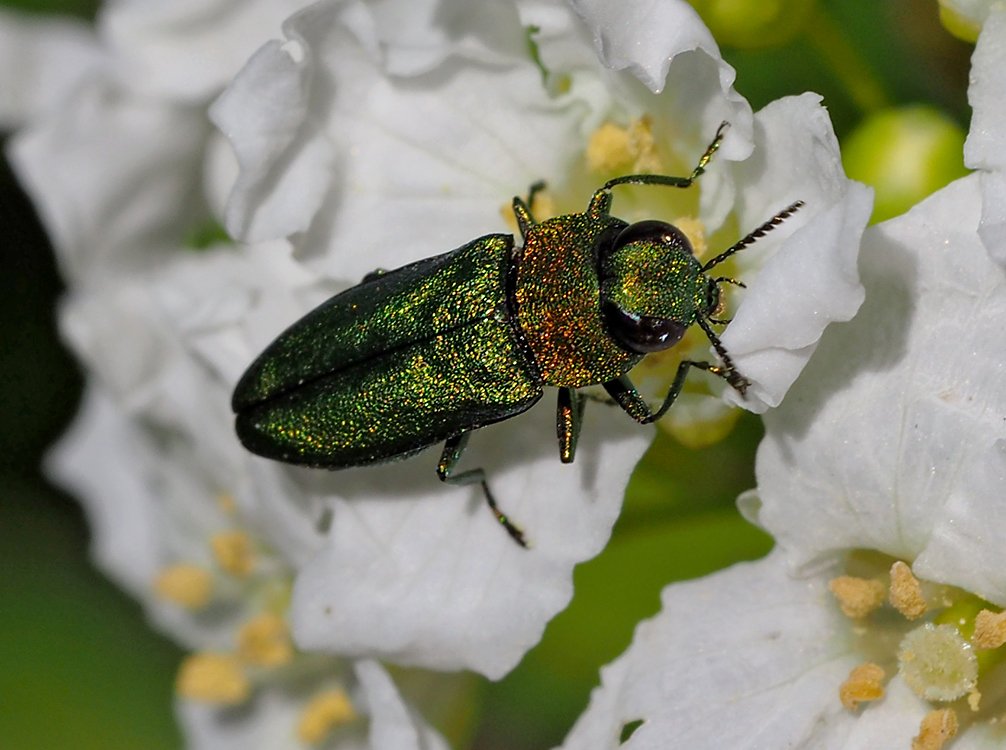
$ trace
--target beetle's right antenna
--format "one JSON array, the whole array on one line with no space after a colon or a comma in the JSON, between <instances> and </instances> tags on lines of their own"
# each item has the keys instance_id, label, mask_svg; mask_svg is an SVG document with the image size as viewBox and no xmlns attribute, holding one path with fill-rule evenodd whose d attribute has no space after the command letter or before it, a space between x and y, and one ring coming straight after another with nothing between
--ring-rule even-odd
<instances>
[{"instance_id":1,"label":"beetle's right antenna","mask_svg":"<svg viewBox=\"0 0 1006 750\"><path fill-rule=\"evenodd\" d=\"M805 204L802 200L798 200L761 225L735 244L702 266L703 273L721 263L733 255L749 246L785 221Z\"/></svg>"}]
</instances>

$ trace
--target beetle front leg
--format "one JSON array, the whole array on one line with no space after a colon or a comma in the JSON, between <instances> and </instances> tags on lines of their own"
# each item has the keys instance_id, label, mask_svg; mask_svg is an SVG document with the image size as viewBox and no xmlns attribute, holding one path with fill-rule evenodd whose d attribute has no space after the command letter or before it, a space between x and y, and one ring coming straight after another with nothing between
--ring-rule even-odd
<instances>
[{"instance_id":1,"label":"beetle front leg","mask_svg":"<svg viewBox=\"0 0 1006 750\"><path fill-rule=\"evenodd\" d=\"M568 387L560 387L558 391L558 402L556 419L557 437L559 441L560 453L560 458L563 463L573 463L576 447L580 430L585 399L583 395Z\"/></svg>"},{"instance_id":2,"label":"beetle front leg","mask_svg":"<svg viewBox=\"0 0 1006 750\"><path fill-rule=\"evenodd\" d=\"M480 468L473 469L454 475L453 471L461 457L467 444L470 433L464 432L447 439L437 467L437 473L440 480L448 484L465 485L477 483L481 485L488 506L495 517L511 537L522 547L528 548L522 530L513 524L509 519L499 508L487 484L484 470Z\"/></svg>"},{"instance_id":3,"label":"beetle front leg","mask_svg":"<svg viewBox=\"0 0 1006 750\"><path fill-rule=\"evenodd\" d=\"M522 238L526 237L529 227L537 223L533 216L531 207L533 206L535 197L545 189L546 185L544 181L540 181L533 183L530 187L526 201L518 196L514 198L512 206L515 216Z\"/></svg>"},{"instance_id":4,"label":"beetle front leg","mask_svg":"<svg viewBox=\"0 0 1006 750\"><path fill-rule=\"evenodd\" d=\"M648 424L658 420L667 412L680 394L690 368L702 369L723 378L735 388L743 394L748 384L747 380L734 371L704 362L685 360L680 363L673 382L666 395L663 402L656 412L652 411L646 401L642 398L629 378L624 375L617 379L604 383L604 388L620 407L640 424Z\"/></svg>"}]
</instances>

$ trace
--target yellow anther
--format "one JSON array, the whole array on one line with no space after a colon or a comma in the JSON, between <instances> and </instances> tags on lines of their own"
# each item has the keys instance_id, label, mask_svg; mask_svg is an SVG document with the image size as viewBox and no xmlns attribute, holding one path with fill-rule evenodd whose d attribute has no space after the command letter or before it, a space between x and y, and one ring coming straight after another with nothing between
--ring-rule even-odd
<instances>
[{"instance_id":1,"label":"yellow anther","mask_svg":"<svg viewBox=\"0 0 1006 750\"><path fill-rule=\"evenodd\" d=\"M217 507L224 513L228 515L233 515L236 513L237 507L234 497L229 493L221 492L216 495Z\"/></svg>"},{"instance_id":2,"label":"yellow anther","mask_svg":"<svg viewBox=\"0 0 1006 750\"><path fill-rule=\"evenodd\" d=\"M213 594L213 579L209 571L195 564L180 563L165 568L158 574L153 583L154 592L161 598L190 610L197 610L207 606Z\"/></svg>"},{"instance_id":3,"label":"yellow anther","mask_svg":"<svg viewBox=\"0 0 1006 750\"><path fill-rule=\"evenodd\" d=\"M238 644L237 651L240 658L247 663L267 667L281 666L291 661L294 653L286 621L280 616L270 613L263 613L250 620L240 628L237 638Z\"/></svg>"},{"instance_id":4,"label":"yellow anther","mask_svg":"<svg viewBox=\"0 0 1006 750\"><path fill-rule=\"evenodd\" d=\"M929 712L923 719L920 725L920 732L912 741L912 750L939 750L945 746L947 742L955 736L958 730L958 719L956 713L951 709L940 709Z\"/></svg>"},{"instance_id":5,"label":"yellow anther","mask_svg":"<svg viewBox=\"0 0 1006 750\"><path fill-rule=\"evenodd\" d=\"M907 564L901 561L895 561L890 570L890 576L891 580L889 596L890 603L904 616L909 620L916 619L926 612L927 604L922 592L921 585Z\"/></svg>"},{"instance_id":6,"label":"yellow anther","mask_svg":"<svg viewBox=\"0 0 1006 750\"><path fill-rule=\"evenodd\" d=\"M881 581L850 576L839 576L829 581L829 589L838 602L843 613L848 617L854 619L864 618L883 604L887 595L886 587Z\"/></svg>"},{"instance_id":7,"label":"yellow anther","mask_svg":"<svg viewBox=\"0 0 1006 750\"><path fill-rule=\"evenodd\" d=\"M971 642L978 649L993 649L998 648L1006 644L1006 612L1000 612L996 613L983 608L977 615L975 621L975 627Z\"/></svg>"},{"instance_id":8,"label":"yellow anther","mask_svg":"<svg viewBox=\"0 0 1006 750\"><path fill-rule=\"evenodd\" d=\"M254 567L255 557L251 541L246 533L235 530L215 534L211 540L211 546L215 559L222 569L236 577L247 577Z\"/></svg>"},{"instance_id":9,"label":"yellow anther","mask_svg":"<svg viewBox=\"0 0 1006 750\"><path fill-rule=\"evenodd\" d=\"M591 136L586 151L586 156L589 167L592 171L606 174L621 171L627 171L628 165L632 163L633 157L630 147L630 138L628 130L607 121L597 129Z\"/></svg>"},{"instance_id":10,"label":"yellow anther","mask_svg":"<svg viewBox=\"0 0 1006 750\"><path fill-rule=\"evenodd\" d=\"M183 661L177 676L175 690L179 696L192 700L225 705L237 705L246 701L250 695L251 687L238 659L229 654L209 653L198 653L190 656Z\"/></svg>"},{"instance_id":11,"label":"yellow anther","mask_svg":"<svg viewBox=\"0 0 1006 750\"><path fill-rule=\"evenodd\" d=\"M298 726L298 739L307 744L316 744L322 742L332 730L339 726L353 721L357 715L349 698L342 689L332 689L320 693L314 696L302 712Z\"/></svg>"},{"instance_id":12,"label":"yellow anther","mask_svg":"<svg viewBox=\"0 0 1006 750\"><path fill-rule=\"evenodd\" d=\"M885 690L882 682L885 676L885 669L874 663L868 662L854 668L847 679L840 687L839 696L844 707L849 710L855 710L860 703L872 701L883 697Z\"/></svg>"}]
</instances>

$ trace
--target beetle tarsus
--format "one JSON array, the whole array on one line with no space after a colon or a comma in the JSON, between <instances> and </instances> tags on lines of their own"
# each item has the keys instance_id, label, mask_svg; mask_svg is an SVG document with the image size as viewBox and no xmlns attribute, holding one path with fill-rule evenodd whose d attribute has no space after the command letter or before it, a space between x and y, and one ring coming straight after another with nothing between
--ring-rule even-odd
<instances>
[{"instance_id":1,"label":"beetle tarsus","mask_svg":"<svg viewBox=\"0 0 1006 750\"><path fill-rule=\"evenodd\" d=\"M437 475L442 482L457 485L480 484L487 504L496 519L504 528L510 537L523 548L528 547L522 530L511 522L506 514L500 510L486 482L484 469L478 468L472 469L456 475L452 473L468 442L470 432L463 432L448 439L445 443L441 457L437 467Z\"/></svg>"}]
</instances>

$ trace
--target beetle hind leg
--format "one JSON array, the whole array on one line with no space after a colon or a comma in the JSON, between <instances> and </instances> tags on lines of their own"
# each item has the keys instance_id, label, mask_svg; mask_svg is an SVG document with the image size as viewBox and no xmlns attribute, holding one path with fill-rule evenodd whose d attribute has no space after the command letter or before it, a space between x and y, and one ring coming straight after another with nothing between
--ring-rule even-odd
<instances>
[{"instance_id":1,"label":"beetle hind leg","mask_svg":"<svg viewBox=\"0 0 1006 750\"><path fill-rule=\"evenodd\" d=\"M527 548L527 543L522 530L510 521L508 517L499 508L489 488L482 468L476 468L456 474L452 473L465 449L470 433L464 432L448 439L445 443L443 451L437 467L437 474L440 480L448 484L459 485L480 484L487 504L496 519L504 528L512 539L522 547Z\"/></svg>"}]
</instances>

